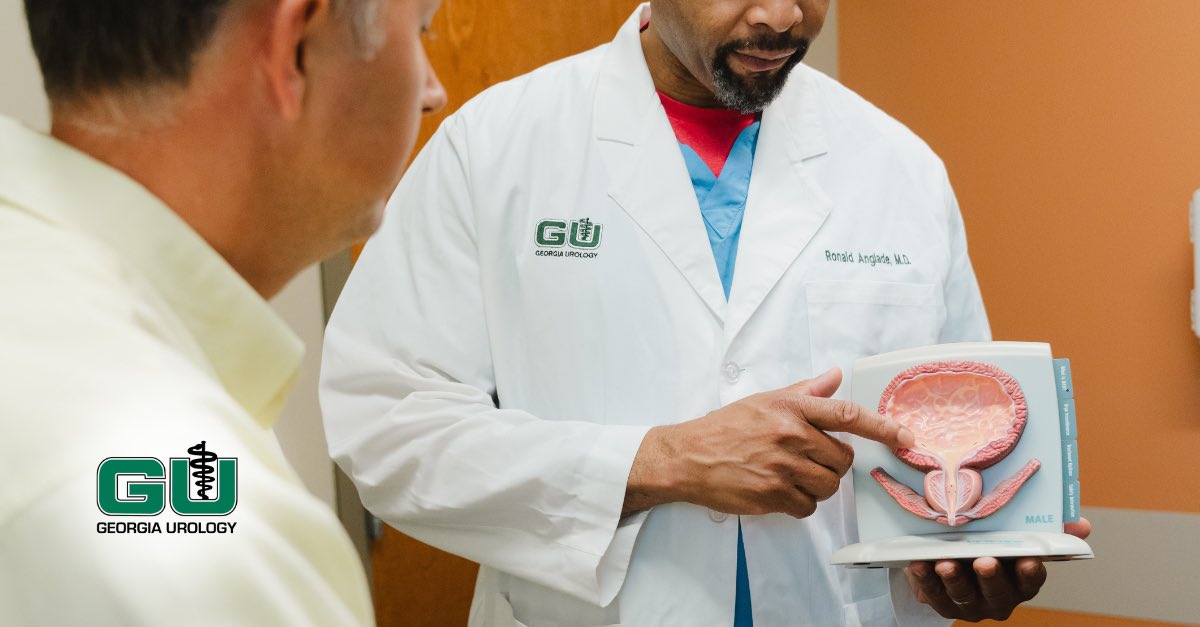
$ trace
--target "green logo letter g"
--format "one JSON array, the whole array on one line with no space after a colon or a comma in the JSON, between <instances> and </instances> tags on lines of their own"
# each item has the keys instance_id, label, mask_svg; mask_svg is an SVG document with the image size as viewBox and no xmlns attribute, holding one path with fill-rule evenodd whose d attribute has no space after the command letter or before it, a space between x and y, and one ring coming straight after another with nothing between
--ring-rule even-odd
<instances>
[{"instance_id":1,"label":"green logo letter g","mask_svg":"<svg viewBox=\"0 0 1200 627\"><path fill-rule=\"evenodd\" d=\"M101 463L97 472L97 505L104 514L112 516L153 516L163 512L165 505L165 468L159 460L154 458L108 458ZM120 491L119 480L121 476L137 477L128 481L124 493Z\"/></svg>"},{"instance_id":2,"label":"green logo letter g","mask_svg":"<svg viewBox=\"0 0 1200 627\"><path fill-rule=\"evenodd\" d=\"M535 240L538 246L545 247L562 247L566 242L566 236L567 222L559 220L543 220L537 224L536 236Z\"/></svg>"}]
</instances>

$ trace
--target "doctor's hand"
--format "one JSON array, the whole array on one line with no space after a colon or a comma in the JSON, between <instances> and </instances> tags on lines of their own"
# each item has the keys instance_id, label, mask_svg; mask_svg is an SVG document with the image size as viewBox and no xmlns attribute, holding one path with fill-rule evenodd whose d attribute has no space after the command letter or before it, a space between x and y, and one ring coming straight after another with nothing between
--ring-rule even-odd
<instances>
[{"instance_id":1,"label":"doctor's hand","mask_svg":"<svg viewBox=\"0 0 1200 627\"><path fill-rule=\"evenodd\" d=\"M926 561L910 563L904 573L918 601L928 605L943 617L976 622L987 619L1006 620L1018 605L1036 596L1048 577L1042 559L1034 557L1019 558L1015 560L999 560L990 556L971 560L940 560L935 563ZM1079 521L1065 524L1065 532L1085 540L1091 531L1091 524L1086 518Z\"/></svg>"},{"instance_id":2,"label":"doctor's hand","mask_svg":"<svg viewBox=\"0 0 1200 627\"><path fill-rule=\"evenodd\" d=\"M629 476L623 516L669 502L688 502L730 514L764 514L780 512L800 519L811 515L821 501L834 495L854 459L852 447L832 437L829 432L848 432L895 447L912 447L915 438L907 429L856 404L828 398L838 389L842 379L840 370L833 369L815 378L778 390L753 395L692 421L650 429L639 450Z\"/></svg>"}]
</instances>

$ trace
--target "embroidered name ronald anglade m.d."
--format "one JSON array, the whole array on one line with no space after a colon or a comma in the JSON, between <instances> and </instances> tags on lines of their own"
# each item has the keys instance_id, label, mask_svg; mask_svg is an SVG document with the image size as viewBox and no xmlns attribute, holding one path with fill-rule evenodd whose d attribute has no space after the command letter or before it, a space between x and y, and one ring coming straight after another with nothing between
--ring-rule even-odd
<instances>
[{"instance_id":1,"label":"embroidered name ronald anglade m.d.","mask_svg":"<svg viewBox=\"0 0 1200 627\"><path fill-rule=\"evenodd\" d=\"M826 249L824 253L825 261L832 263L859 264L874 267L879 265L896 266L912 265L912 262L907 254L901 253L888 253L852 251L833 251Z\"/></svg>"}]
</instances>

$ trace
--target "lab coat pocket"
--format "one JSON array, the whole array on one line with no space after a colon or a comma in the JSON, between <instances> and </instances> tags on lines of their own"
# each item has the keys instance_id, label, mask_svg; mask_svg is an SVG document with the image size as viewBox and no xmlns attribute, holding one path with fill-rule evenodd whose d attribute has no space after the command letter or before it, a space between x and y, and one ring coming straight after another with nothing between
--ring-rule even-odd
<instances>
[{"instance_id":1,"label":"lab coat pocket","mask_svg":"<svg viewBox=\"0 0 1200 627\"><path fill-rule=\"evenodd\" d=\"M946 315L942 292L937 284L841 280L809 282L805 285L812 369L815 375L837 365L847 374L855 359L904 348L935 344Z\"/></svg>"},{"instance_id":2,"label":"lab coat pocket","mask_svg":"<svg viewBox=\"0 0 1200 627\"><path fill-rule=\"evenodd\" d=\"M889 627L897 623L890 595L884 595L844 605L843 614L843 621L845 625L857 625L863 627Z\"/></svg>"}]
</instances>

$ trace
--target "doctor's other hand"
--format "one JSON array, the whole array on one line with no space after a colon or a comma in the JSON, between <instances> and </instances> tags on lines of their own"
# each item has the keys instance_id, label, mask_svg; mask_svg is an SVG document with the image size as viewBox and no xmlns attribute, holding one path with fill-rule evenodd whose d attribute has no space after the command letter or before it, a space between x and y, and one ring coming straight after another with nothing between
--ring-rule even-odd
<instances>
[{"instance_id":1,"label":"doctor's other hand","mask_svg":"<svg viewBox=\"0 0 1200 627\"><path fill-rule=\"evenodd\" d=\"M688 502L731 514L759 515L778 512L801 518L811 515L819 502L834 495L854 459L852 447L830 435L829 431L851 433L895 447L913 446L915 437L905 428L856 404L829 398L839 387L843 375L835 368L813 379L802 381L786 388L753 395L691 421L652 428L644 438L629 474L623 516L669 502Z\"/></svg>"},{"instance_id":2,"label":"doctor's other hand","mask_svg":"<svg viewBox=\"0 0 1200 627\"><path fill-rule=\"evenodd\" d=\"M943 617L974 622L988 619L1005 621L1018 605L1033 598L1048 578L1042 559L1035 557L1026 557L1013 560L999 560L990 556L971 560L949 560L913 562L903 571L918 601L928 605ZM1091 524L1086 518L1076 522L1066 522L1064 532L1086 540L1091 531Z\"/></svg>"}]
</instances>

